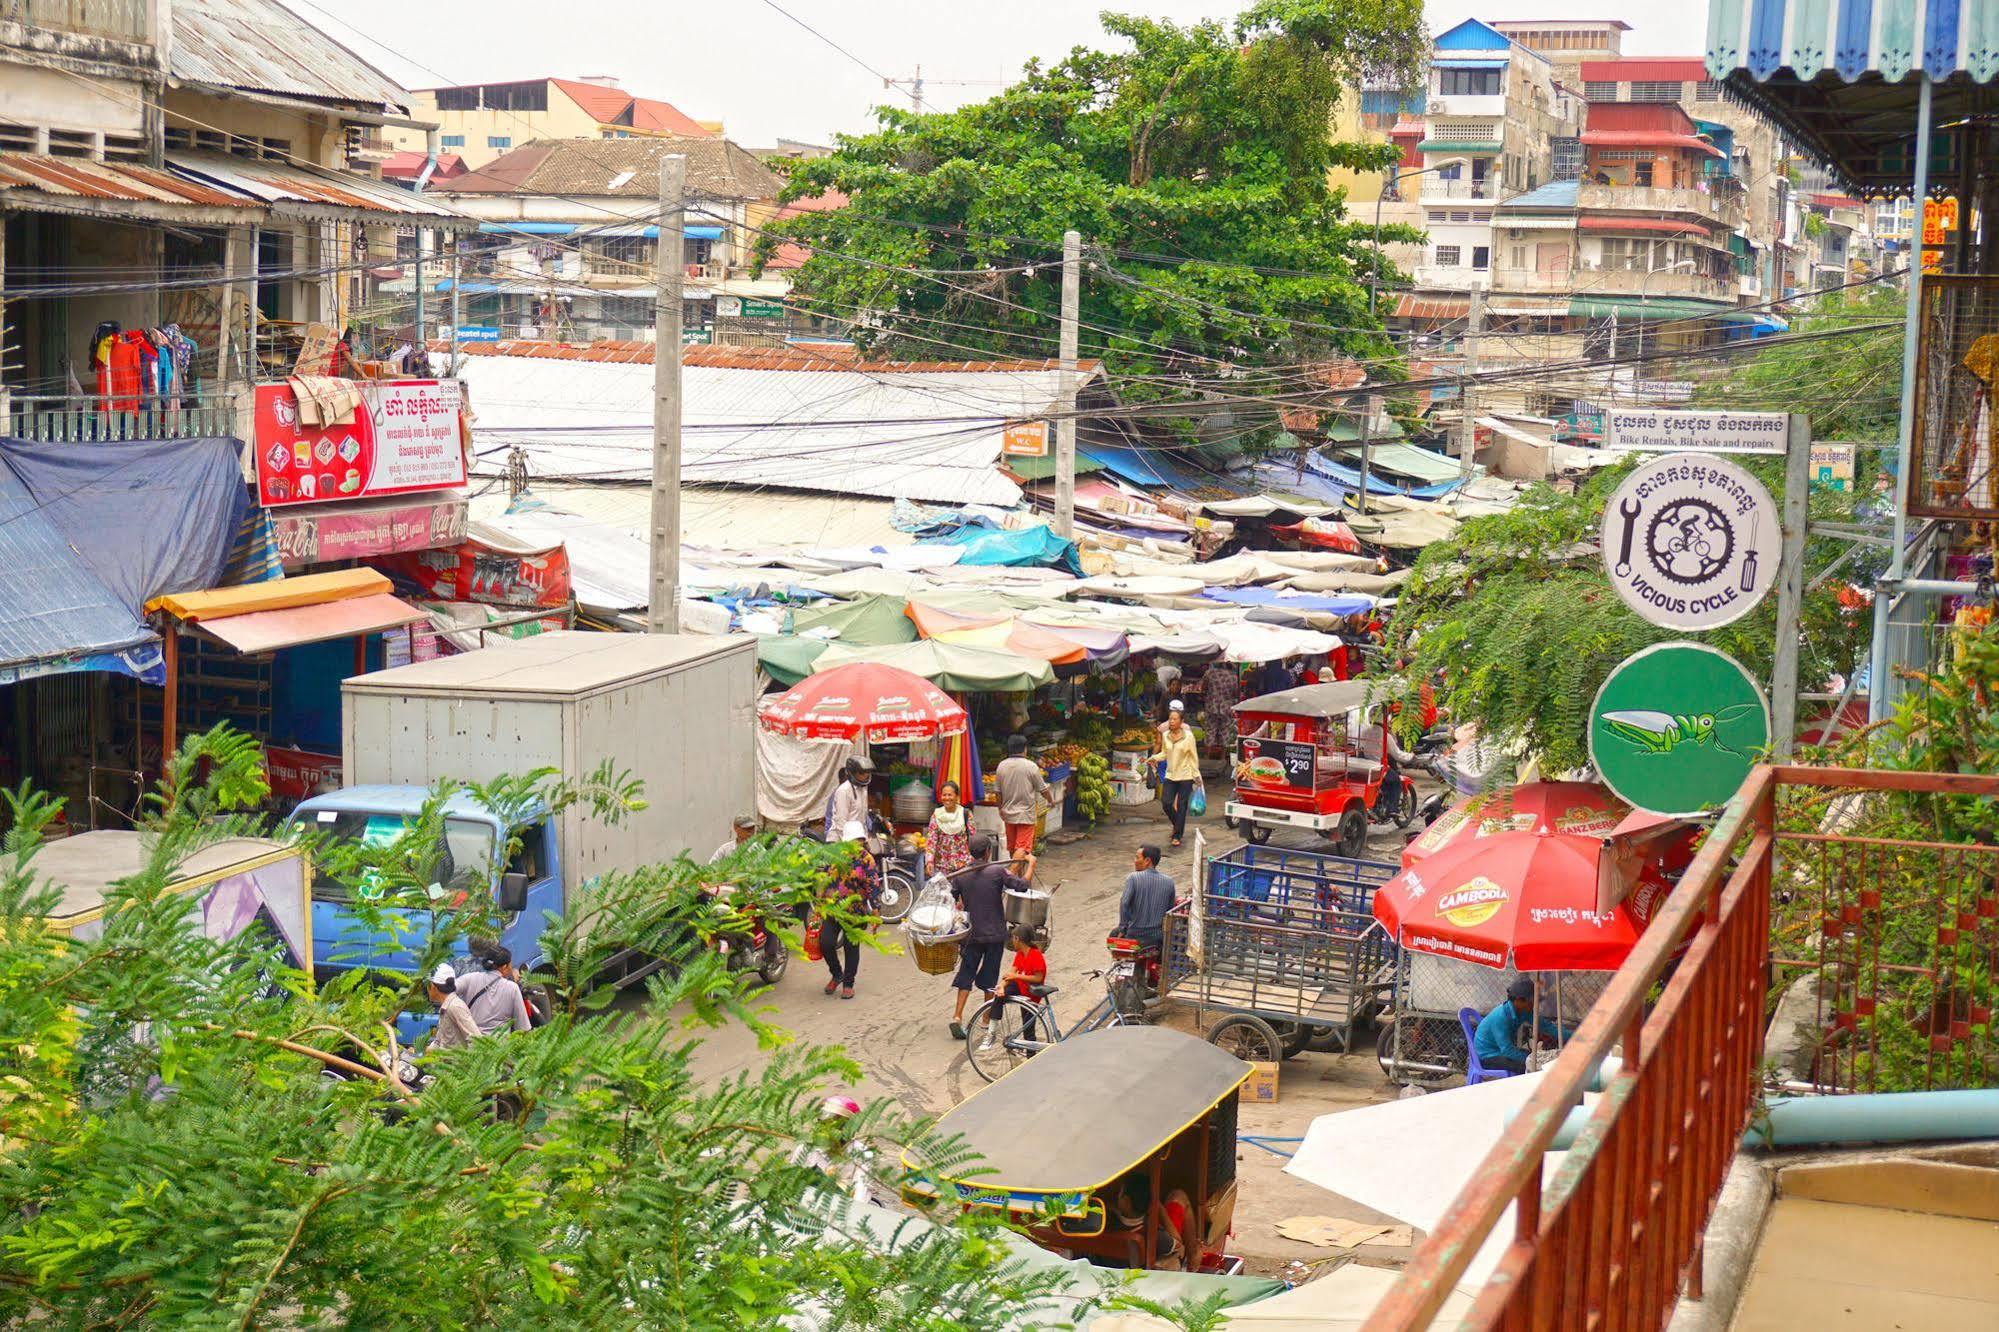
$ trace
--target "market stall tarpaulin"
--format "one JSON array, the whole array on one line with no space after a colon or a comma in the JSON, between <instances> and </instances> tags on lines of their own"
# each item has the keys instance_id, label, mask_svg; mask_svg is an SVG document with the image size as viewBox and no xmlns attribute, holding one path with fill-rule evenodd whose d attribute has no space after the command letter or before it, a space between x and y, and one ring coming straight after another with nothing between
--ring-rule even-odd
<instances>
[{"instance_id":1,"label":"market stall tarpaulin","mask_svg":"<svg viewBox=\"0 0 1999 1332\"><path fill-rule=\"evenodd\" d=\"M265 507L400 494L463 487L466 477L461 392L456 380L412 379L355 382L361 400L350 421L338 424L305 425L296 392L289 384L259 384L255 391L254 427L258 498Z\"/></svg>"},{"instance_id":2,"label":"market stall tarpaulin","mask_svg":"<svg viewBox=\"0 0 1999 1332\"><path fill-rule=\"evenodd\" d=\"M916 674L876 663L857 662L812 675L759 709L760 724L774 733L807 739L893 743L933 739L962 732L968 723L966 712L942 690Z\"/></svg>"}]
</instances>

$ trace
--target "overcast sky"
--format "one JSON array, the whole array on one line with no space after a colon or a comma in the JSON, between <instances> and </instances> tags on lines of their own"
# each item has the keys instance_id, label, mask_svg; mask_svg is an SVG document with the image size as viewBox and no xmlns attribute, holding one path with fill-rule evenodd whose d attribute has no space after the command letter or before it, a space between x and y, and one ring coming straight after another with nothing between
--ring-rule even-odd
<instances>
[{"instance_id":1,"label":"overcast sky","mask_svg":"<svg viewBox=\"0 0 1999 1332\"><path fill-rule=\"evenodd\" d=\"M723 120L729 137L747 146L768 146L781 137L812 142L870 128L869 110L889 98L907 106L907 90L883 90L881 75L907 80L921 65L927 105L940 110L991 95L1031 57L1053 58L1103 37L1095 19L1104 5L1079 0L779 0L785 9L851 54L843 55L762 0L352 0L286 0L293 8L410 87L554 76L612 75L630 92L665 99L699 120ZM1705 5L1533 0L1498 5L1432 0L1427 13L1434 32L1475 14L1486 19L1620 16L1635 27L1626 37L1626 54L1701 54L1705 32ZM1197 0L1139 0L1113 8L1185 21L1233 15L1243 5Z\"/></svg>"}]
</instances>

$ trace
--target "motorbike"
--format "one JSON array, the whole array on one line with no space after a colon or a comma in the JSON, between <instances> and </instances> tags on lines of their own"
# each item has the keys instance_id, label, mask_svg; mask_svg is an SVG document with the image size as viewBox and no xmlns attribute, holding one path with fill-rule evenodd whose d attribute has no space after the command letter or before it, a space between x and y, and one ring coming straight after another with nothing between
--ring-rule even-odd
<instances>
[{"instance_id":1,"label":"motorbike","mask_svg":"<svg viewBox=\"0 0 1999 1332\"><path fill-rule=\"evenodd\" d=\"M754 969L766 984L775 985L781 980L788 966L789 952L782 939L768 929L761 914L754 911L737 911L742 927L718 933L713 940L713 946L731 971ZM731 885L719 885L710 891L715 900L726 908L733 890Z\"/></svg>"},{"instance_id":2,"label":"motorbike","mask_svg":"<svg viewBox=\"0 0 1999 1332\"><path fill-rule=\"evenodd\" d=\"M1128 1016L1144 1016L1148 1006L1160 993L1161 953L1158 947L1112 933L1105 941L1113 963L1105 972L1106 985L1120 1012Z\"/></svg>"}]
</instances>

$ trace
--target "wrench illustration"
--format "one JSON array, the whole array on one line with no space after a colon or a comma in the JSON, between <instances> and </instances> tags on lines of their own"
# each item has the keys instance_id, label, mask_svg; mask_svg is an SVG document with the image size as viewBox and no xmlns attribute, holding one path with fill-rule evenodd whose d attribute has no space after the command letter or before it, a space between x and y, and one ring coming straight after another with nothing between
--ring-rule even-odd
<instances>
[{"instance_id":1,"label":"wrench illustration","mask_svg":"<svg viewBox=\"0 0 1999 1332\"><path fill-rule=\"evenodd\" d=\"M1636 530L1637 520L1642 515L1642 507L1636 500L1626 499L1619 504L1619 513L1625 520L1620 548L1619 559L1614 572L1620 578L1628 577L1631 572L1631 552Z\"/></svg>"}]
</instances>

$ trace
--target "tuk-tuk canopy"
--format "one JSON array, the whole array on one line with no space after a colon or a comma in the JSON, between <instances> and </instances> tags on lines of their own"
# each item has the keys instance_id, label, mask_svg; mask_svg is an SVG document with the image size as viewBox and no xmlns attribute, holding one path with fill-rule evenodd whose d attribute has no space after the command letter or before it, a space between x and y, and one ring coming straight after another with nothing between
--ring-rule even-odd
<instances>
[{"instance_id":1,"label":"tuk-tuk canopy","mask_svg":"<svg viewBox=\"0 0 1999 1332\"><path fill-rule=\"evenodd\" d=\"M1196 1123L1249 1077L1251 1066L1196 1037L1162 1027L1114 1027L1062 1040L945 1114L936 1127L941 1138L960 1136L978 1159L956 1183L965 1201L1031 1208L1053 1195L1079 1209L1091 1191L1099 1190L1155 1155L1162 1146Z\"/></svg>"},{"instance_id":2,"label":"tuk-tuk canopy","mask_svg":"<svg viewBox=\"0 0 1999 1332\"><path fill-rule=\"evenodd\" d=\"M1340 717L1367 704L1372 684L1365 679L1300 686L1245 700L1235 706L1234 713L1309 718Z\"/></svg>"}]
</instances>

